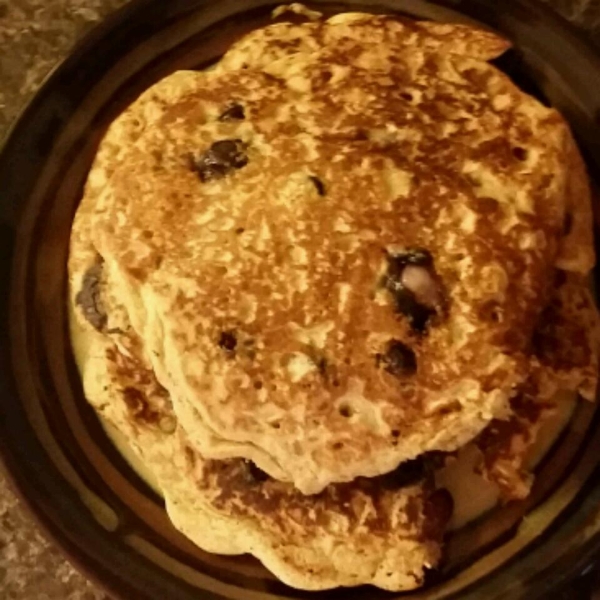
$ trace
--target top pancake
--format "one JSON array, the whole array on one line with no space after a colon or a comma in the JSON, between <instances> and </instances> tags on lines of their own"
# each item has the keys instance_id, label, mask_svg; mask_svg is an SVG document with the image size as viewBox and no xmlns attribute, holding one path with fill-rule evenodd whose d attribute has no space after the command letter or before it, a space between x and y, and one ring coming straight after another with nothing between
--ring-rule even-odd
<instances>
[{"instance_id":1,"label":"top pancake","mask_svg":"<svg viewBox=\"0 0 600 600\"><path fill-rule=\"evenodd\" d=\"M211 446L199 429L229 442L231 456L246 456L251 449L259 467L311 494L331 483L380 474L428 450L455 450L478 434L491 419L507 415L509 396L529 375L531 335L548 298L556 267L586 273L593 262L590 225L582 216L590 209L587 182L569 132L559 114L519 91L504 75L485 62L507 47L505 40L462 26L401 23L390 18L355 15L301 25L271 27L237 44L213 73L177 73L146 93L110 129L79 210L90 213L93 244L114 275L116 289L160 383L169 391L181 424L205 456L211 457ZM414 261L436 286L426 311L402 278ZM579 235L565 246L565 220Z\"/></svg>"}]
</instances>

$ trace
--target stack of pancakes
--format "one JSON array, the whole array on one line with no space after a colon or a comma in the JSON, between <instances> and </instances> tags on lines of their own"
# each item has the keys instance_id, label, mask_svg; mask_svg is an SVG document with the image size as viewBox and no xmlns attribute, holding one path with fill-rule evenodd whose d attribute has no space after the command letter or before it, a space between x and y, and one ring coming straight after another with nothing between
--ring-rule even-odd
<instances>
[{"instance_id":1,"label":"stack of pancakes","mask_svg":"<svg viewBox=\"0 0 600 600\"><path fill-rule=\"evenodd\" d=\"M69 264L73 340L87 398L101 416L117 428L156 477L173 524L205 551L227 554L252 553L287 584L311 590L368 583L390 590L414 589L441 559L443 536L452 515L452 498L436 476L467 447L477 451L476 470L507 500L526 498L531 487L530 452L544 423L570 393L592 400L596 390L598 321L587 278L594 261L589 190L585 168L562 116L521 91L488 61L504 53L509 44L494 34L465 26L406 21L384 16L341 14L327 20L308 12L306 22L273 24L243 37L209 72L176 72L149 89L111 125L99 149L73 226Z\"/></svg>"}]
</instances>

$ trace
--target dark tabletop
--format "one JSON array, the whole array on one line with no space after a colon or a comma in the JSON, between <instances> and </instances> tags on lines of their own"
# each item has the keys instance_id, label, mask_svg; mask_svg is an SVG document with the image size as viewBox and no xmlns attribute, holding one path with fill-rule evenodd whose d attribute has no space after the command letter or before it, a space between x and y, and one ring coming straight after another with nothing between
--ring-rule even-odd
<instances>
[{"instance_id":1,"label":"dark tabletop","mask_svg":"<svg viewBox=\"0 0 600 600\"><path fill-rule=\"evenodd\" d=\"M109 12L124 4L127 0L0 0L0 139L2 139L10 123L33 94L53 66L68 53L75 41ZM8 487L6 479L0 472L0 600L109 600L108 596L89 583L68 564L57 550L41 536ZM590 36L600 50L600 0L543 0L582 28L582 35ZM580 600L574 586L562 594L565 600ZM596 593L594 600L600 600L600 593Z\"/></svg>"}]
</instances>

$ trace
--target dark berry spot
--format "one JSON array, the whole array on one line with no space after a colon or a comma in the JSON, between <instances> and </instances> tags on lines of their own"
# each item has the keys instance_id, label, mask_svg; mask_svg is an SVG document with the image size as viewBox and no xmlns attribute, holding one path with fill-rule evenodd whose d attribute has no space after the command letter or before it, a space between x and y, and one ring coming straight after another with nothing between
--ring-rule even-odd
<instances>
[{"instance_id":1,"label":"dark berry spot","mask_svg":"<svg viewBox=\"0 0 600 600\"><path fill-rule=\"evenodd\" d=\"M383 281L383 285L392 295L397 312L407 317L412 328L419 333L423 333L427 326L429 319L436 314L435 307L424 302L420 302L415 291L420 291L422 297L434 298L440 296L436 279L433 269L433 260L431 254L426 250L419 248L412 248L400 253L386 254L388 265ZM421 274L425 276L426 287L420 290L412 290L406 287L403 277L404 272L407 267L422 267L426 272ZM420 287L424 287L421 282Z\"/></svg>"},{"instance_id":2,"label":"dark berry spot","mask_svg":"<svg viewBox=\"0 0 600 600\"><path fill-rule=\"evenodd\" d=\"M103 266L103 260L99 256L97 262L87 270L83 277L81 289L75 299L76 304L80 307L86 320L98 331L103 330L106 326L108 318L102 302L100 285Z\"/></svg>"},{"instance_id":3,"label":"dark berry spot","mask_svg":"<svg viewBox=\"0 0 600 600\"><path fill-rule=\"evenodd\" d=\"M343 404L345 405L340 406L339 411L340 415L346 418L350 418L351 417L353 413L352 409L349 405Z\"/></svg>"},{"instance_id":4,"label":"dark berry spot","mask_svg":"<svg viewBox=\"0 0 600 600\"><path fill-rule=\"evenodd\" d=\"M400 436L400 431L396 429L395 429L391 431L391 433L392 437L397 438Z\"/></svg>"},{"instance_id":5,"label":"dark berry spot","mask_svg":"<svg viewBox=\"0 0 600 600\"><path fill-rule=\"evenodd\" d=\"M527 158L528 154L526 149L522 147L514 147L512 151L516 159L520 161L525 161Z\"/></svg>"},{"instance_id":6,"label":"dark berry spot","mask_svg":"<svg viewBox=\"0 0 600 600\"><path fill-rule=\"evenodd\" d=\"M376 357L378 361L383 364L386 371L395 376L400 377L412 375L416 372L417 368L416 358L414 353L408 346L397 340L393 340L388 343L385 353Z\"/></svg>"},{"instance_id":7,"label":"dark berry spot","mask_svg":"<svg viewBox=\"0 0 600 600\"><path fill-rule=\"evenodd\" d=\"M237 227L235 231L236 234L239 235L243 234L245 232L245 228L241 227Z\"/></svg>"},{"instance_id":8,"label":"dark berry spot","mask_svg":"<svg viewBox=\"0 0 600 600\"><path fill-rule=\"evenodd\" d=\"M256 390L259 390L263 388L263 384L262 381L257 381L259 380L255 381L253 385Z\"/></svg>"},{"instance_id":9,"label":"dark berry spot","mask_svg":"<svg viewBox=\"0 0 600 600\"><path fill-rule=\"evenodd\" d=\"M403 99L409 102L412 102L413 98L413 95L409 92L402 92L400 95Z\"/></svg>"},{"instance_id":10,"label":"dark berry spot","mask_svg":"<svg viewBox=\"0 0 600 600\"><path fill-rule=\"evenodd\" d=\"M248 162L248 158L245 151L246 145L239 139L231 139L229 140L221 140L213 143L210 148L200 155L196 157L192 157L192 167L199 175L201 181L205 182L216 179L222 178L235 169L239 169L245 166Z\"/></svg>"},{"instance_id":11,"label":"dark berry spot","mask_svg":"<svg viewBox=\"0 0 600 600\"><path fill-rule=\"evenodd\" d=\"M332 449L338 450L344 447L342 442L335 442L332 447L334 448Z\"/></svg>"},{"instance_id":12,"label":"dark berry spot","mask_svg":"<svg viewBox=\"0 0 600 600\"><path fill-rule=\"evenodd\" d=\"M310 175L309 178L314 185L319 196L323 197L326 193L325 186L322 181L322 180L315 176Z\"/></svg>"},{"instance_id":13,"label":"dark berry spot","mask_svg":"<svg viewBox=\"0 0 600 600\"><path fill-rule=\"evenodd\" d=\"M234 331L229 330L221 332L218 342L219 347L229 352L234 352L236 348L237 344L237 338Z\"/></svg>"},{"instance_id":14,"label":"dark berry spot","mask_svg":"<svg viewBox=\"0 0 600 600\"><path fill-rule=\"evenodd\" d=\"M245 120L245 113L244 108L241 104L237 103L233 103L227 107L219 117L218 120L224 122L228 121L241 120Z\"/></svg>"},{"instance_id":15,"label":"dark berry spot","mask_svg":"<svg viewBox=\"0 0 600 600\"><path fill-rule=\"evenodd\" d=\"M416 331L421 333L425 331L429 320L436 312L429 307L419 304L413 293L403 287L393 292L394 302L396 311L406 316L412 328Z\"/></svg>"}]
</instances>

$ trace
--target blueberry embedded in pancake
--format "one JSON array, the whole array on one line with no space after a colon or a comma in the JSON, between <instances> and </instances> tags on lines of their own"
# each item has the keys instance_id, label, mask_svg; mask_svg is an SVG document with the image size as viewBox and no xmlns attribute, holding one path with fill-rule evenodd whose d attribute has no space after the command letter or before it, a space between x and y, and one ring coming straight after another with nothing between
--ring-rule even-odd
<instances>
[{"instance_id":1,"label":"blueberry embedded in pancake","mask_svg":"<svg viewBox=\"0 0 600 600\"><path fill-rule=\"evenodd\" d=\"M87 321L97 330L101 331L105 328L107 321L107 317L101 296L101 282L103 262L100 256L97 261L87 269L83 276L81 290L76 294L75 302L80 308Z\"/></svg>"},{"instance_id":2,"label":"blueberry embedded in pancake","mask_svg":"<svg viewBox=\"0 0 600 600\"><path fill-rule=\"evenodd\" d=\"M219 117L219 121L225 122L226 121L245 120L245 111L243 105L239 103L235 102L229 105L223 112Z\"/></svg>"},{"instance_id":3,"label":"blueberry embedded in pancake","mask_svg":"<svg viewBox=\"0 0 600 600\"><path fill-rule=\"evenodd\" d=\"M414 374L417 370L417 365L415 355L413 351L403 343L396 340L393 340L388 343L384 353L376 355L376 360L384 365L387 372L398 377L408 376Z\"/></svg>"},{"instance_id":4,"label":"blueberry embedded in pancake","mask_svg":"<svg viewBox=\"0 0 600 600\"><path fill-rule=\"evenodd\" d=\"M214 179L218 179L223 177L233 170L240 169L246 165L249 160L245 151L245 144L239 139L227 139L214 142L207 150L200 154L192 157L192 167L198 174L202 182L206 182Z\"/></svg>"},{"instance_id":5,"label":"blueberry embedded in pancake","mask_svg":"<svg viewBox=\"0 0 600 600\"><path fill-rule=\"evenodd\" d=\"M434 269L433 258L429 252L423 249L417 248L387 254L386 258L388 265L383 280L383 285L392 295L395 307L398 312L407 318L412 328L419 333L425 333L429 321L443 312L445 301L442 285Z\"/></svg>"}]
</instances>

